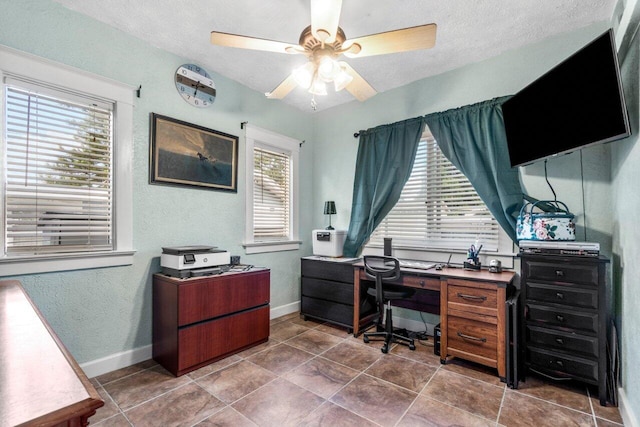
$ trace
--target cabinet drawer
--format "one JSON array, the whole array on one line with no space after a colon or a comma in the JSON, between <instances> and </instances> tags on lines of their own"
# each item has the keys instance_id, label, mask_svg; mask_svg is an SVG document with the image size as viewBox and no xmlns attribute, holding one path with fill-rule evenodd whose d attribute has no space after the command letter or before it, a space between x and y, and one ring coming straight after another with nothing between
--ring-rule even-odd
<instances>
[{"instance_id":1,"label":"cabinet drawer","mask_svg":"<svg viewBox=\"0 0 640 427\"><path fill-rule=\"evenodd\" d=\"M495 324L485 323L457 317L449 316L447 322L447 332L448 348L452 350L457 350L493 360L497 360L497 328Z\"/></svg>"},{"instance_id":2,"label":"cabinet drawer","mask_svg":"<svg viewBox=\"0 0 640 427\"><path fill-rule=\"evenodd\" d=\"M595 312L585 312L531 304L527 304L525 308L526 318L529 321L535 322L546 325L579 330L591 333L598 333L598 314Z\"/></svg>"},{"instance_id":3,"label":"cabinet drawer","mask_svg":"<svg viewBox=\"0 0 640 427\"><path fill-rule=\"evenodd\" d=\"M309 277L347 283L353 283L354 279L354 268L352 264L348 263L332 262L326 261L301 259L301 275L304 277Z\"/></svg>"},{"instance_id":4,"label":"cabinet drawer","mask_svg":"<svg viewBox=\"0 0 640 427\"><path fill-rule=\"evenodd\" d=\"M180 329L178 333L178 344L179 348L178 363L178 371L194 367L205 362L211 361L248 346L268 339L269 333L269 306L258 308Z\"/></svg>"},{"instance_id":5,"label":"cabinet drawer","mask_svg":"<svg viewBox=\"0 0 640 427\"><path fill-rule=\"evenodd\" d=\"M526 329L527 335L527 341L536 346L547 348L579 353L585 356L592 357L597 357L598 353L598 338L594 337L565 332L528 325Z\"/></svg>"},{"instance_id":6,"label":"cabinet drawer","mask_svg":"<svg viewBox=\"0 0 640 427\"><path fill-rule=\"evenodd\" d=\"M347 305L309 297L303 295L301 299L301 314L306 315L320 319L334 322L351 327L353 326L353 305Z\"/></svg>"},{"instance_id":7,"label":"cabinet drawer","mask_svg":"<svg viewBox=\"0 0 640 427\"><path fill-rule=\"evenodd\" d=\"M596 309L598 306L598 291L594 288L582 289L572 285L552 285L528 282L526 291L527 299L566 305L576 307Z\"/></svg>"},{"instance_id":8,"label":"cabinet drawer","mask_svg":"<svg viewBox=\"0 0 640 427\"><path fill-rule=\"evenodd\" d=\"M340 303L353 305L354 297L354 292L352 284L336 282L332 281L303 277L301 282L302 286L301 291L303 296L322 299Z\"/></svg>"},{"instance_id":9,"label":"cabinet drawer","mask_svg":"<svg viewBox=\"0 0 640 427\"><path fill-rule=\"evenodd\" d=\"M578 357L565 355L537 348L528 348L527 355L527 361L534 370L537 368L544 372L552 371L551 375L579 377L581 379L593 382L597 381L598 377L598 361L591 360Z\"/></svg>"},{"instance_id":10,"label":"cabinet drawer","mask_svg":"<svg viewBox=\"0 0 640 427\"><path fill-rule=\"evenodd\" d=\"M578 283L596 286L598 285L598 266L595 264L588 265L544 262L539 262L530 260L526 260L527 266L527 275L526 280L538 280L550 282L573 283Z\"/></svg>"},{"instance_id":11,"label":"cabinet drawer","mask_svg":"<svg viewBox=\"0 0 640 427\"><path fill-rule=\"evenodd\" d=\"M469 311L481 314L497 316L497 289L491 289L448 284L447 288L448 308L451 310L456 310Z\"/></svg>"},{"instance_id":12,"label":"cabinet drawer","mask_svg":"<svg viewBox=\"0 0 640 427\"><path fill-rule=\"evenodd\" d=\"M181 283L178 292L178 326L183 326L221 316L249 308L255 307L269 303L270 292L269 287L269 271L264 271L239 275L215 276Z\"/></svg>"},{"instance_id":13,"label":"cabinet drawer","mask_svg":"<svg viewBox=\"0 0 640 427\"><path fill-rule=\"evenodd\" d=\"M422 289L426 289L440 292L440 279L432 277L425 277L409 275L402 276L402 284L406 286Z\"/></svg>"}]
</instances>

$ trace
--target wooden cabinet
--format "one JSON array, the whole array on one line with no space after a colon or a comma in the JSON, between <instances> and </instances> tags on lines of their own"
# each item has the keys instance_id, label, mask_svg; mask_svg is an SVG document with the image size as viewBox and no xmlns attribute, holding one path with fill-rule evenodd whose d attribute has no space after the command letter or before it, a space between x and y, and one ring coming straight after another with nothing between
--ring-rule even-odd
<instances>
[{"instance_id":1,"label":"wooden cabinet","mask_svg":"<svg viewBox=\"0 0 640 427\"><path fill-rule=\"evenodd\" d=\"M184 279L174 278L156 273L153 278L153 358L174 375L179 376L227 356L268 340L269 334L270 271L266 269L254 269L246 272L225 273L220 275Z\"/></svg>"},{"instance_id":2,"label":"wooden cabinet","mask_svg":"<svg viewBox=\"0 0 640 427\"><path fill-rule=\"evenodd\" d=\"M607 289L605 277L607 260L601 257L545 255L522 254L522 275L521 284L524 312L523 332L524 340L525 364L528 370L539 373L551 379L561 380L572 379L598 386L600 403L606 405L606 379L607 373L606 336L608 316L606 299Z\"/></svg>"},{"instance_id":3,"label":"wooden cabinet","mask_svg":"<svg viewBox=\"0 0 640 427\"><path fill-rule=\"evenodd\" d=\"M353 263L327 260L316 257L301 258L301 313L305 319L308 317L329 322L353 330L354 303L354 270ZM363 317L369 315L376 309L363 297L364 303L362 310Z\"/></svg>"},{"instance_id":4,"label":"wooden cabinet","mask_svg":"<svg viewBox=\"0 0 640 427\"><path fill-rule=\"evenodd\" d=\"M475 273L478 280L471 280L445 276L441 277L441 360L444 364L448 355L476 362L497 369L499 377L505 382L506 376L506 299L511 290L512 273L492 274L484 271ZM467 276L473 278L473 273Z\"/></svg>"},{"instance_id":5,"label":"wooden cabinet","mask_svg":"<svg viewBox=\"0 0 640 427\"><path fill-rule=\"evenodd\" d=\"M0 281L0 367L0 426L87 426L90 418L104 403L82 370L24 291L20 283L15 280Z\"/></svg>"}]
</instances>

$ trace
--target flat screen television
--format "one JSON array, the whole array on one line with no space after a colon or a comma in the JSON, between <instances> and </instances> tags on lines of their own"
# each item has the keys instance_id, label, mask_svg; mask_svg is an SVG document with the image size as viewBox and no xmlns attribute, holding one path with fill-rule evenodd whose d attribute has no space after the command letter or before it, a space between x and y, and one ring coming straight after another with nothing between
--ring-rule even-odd
<instances>
[{"instance_id":1,"label":"flat screen television","mask_svg":"<svg viewBox=\"0 0 640 427\"><path fill-rule=\"evenodd\" d=\"M626 109L612 30L609 30L517 93L502 105L509 154L512 167L526 165L536 161L595 144L613 141L630 135L630 128Z\"/></svg>"}]
</instances>

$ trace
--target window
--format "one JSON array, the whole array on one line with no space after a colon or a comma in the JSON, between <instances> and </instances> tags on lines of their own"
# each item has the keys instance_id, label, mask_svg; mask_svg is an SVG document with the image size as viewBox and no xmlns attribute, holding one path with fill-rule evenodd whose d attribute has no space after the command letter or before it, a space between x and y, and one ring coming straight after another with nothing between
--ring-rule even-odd
<instances>
[{"instance_id":1,"label":"window","mask_svg":"<svg viewBox=\"0 0 640 427\"><path fill-rule=\"evenodd\" d=\"M247 159L253 159L248 163L247 172L247 211L245 241L244 245L247 254L299 249L297 211L298 198L297 187L299 141L246 124L246 147Z\"/></svg>"},{"instance_id":2,"label":"window","mask_svg":"<svg viewBox=\"0 0 640 427\"><path fill-rule=\"evenodd\" d=\"M499 226L466 177L449 162L440 150L435 139L426 131L419 144L412 172L401 194L399 201L370 237L370 244L381 245L384 237L391 237L395 246L411 249L434 250L464 250L477 240L483 245L483 251L498 251L500 230Z\"/></svg>"},{"instance_id":3,"label":"window","mask_svg":"<svg viewBox=\"0 0 640 427\"><path fill-rule=\"evenodd\" d=\"M130 264L132 253L131 224L131 176L132 89L68 67L3 49L0 53L2 80L2 174L2 251L0 265L8 275Z\"/></svg>"}]
</instances>

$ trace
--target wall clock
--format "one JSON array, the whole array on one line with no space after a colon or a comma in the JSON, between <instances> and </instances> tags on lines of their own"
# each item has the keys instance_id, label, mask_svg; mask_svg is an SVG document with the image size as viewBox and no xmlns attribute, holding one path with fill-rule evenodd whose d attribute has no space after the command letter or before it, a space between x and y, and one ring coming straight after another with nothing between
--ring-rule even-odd
<instances>
[{"instance_id":1,"label":"wall clock","mask_svg":"<svg viewBox=\"0 0 640 427\"><path fill-rule=\"evenodd\" d=\"M214 82L208 72L204 69L194 64L183 64L176 70L175 77L175 84L178 91L184 100L193 106L198 107L208 107L214 103L216 96L216 90Z\"/></svg>"}]
</instances>

